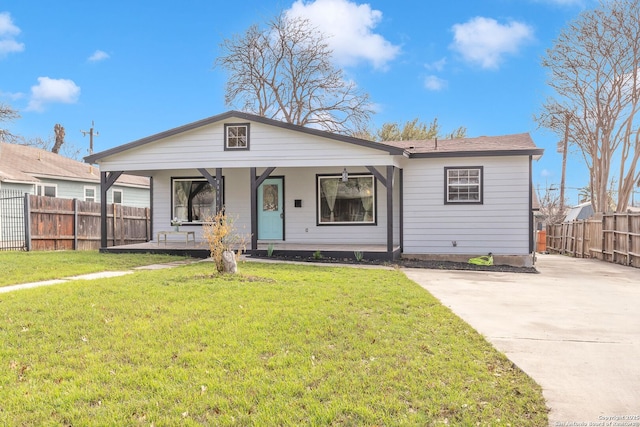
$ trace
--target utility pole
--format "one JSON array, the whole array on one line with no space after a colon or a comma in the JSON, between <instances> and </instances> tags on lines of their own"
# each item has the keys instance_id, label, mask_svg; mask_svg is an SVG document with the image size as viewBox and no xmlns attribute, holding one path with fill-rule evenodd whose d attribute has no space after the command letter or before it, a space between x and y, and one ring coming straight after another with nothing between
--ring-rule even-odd
<instances>
[{"instance_id":1,"label":"utility pole","mask_svg":"<svg viewBox=\"0 0 640 427\"><path fill-rule=\"evenodd\" d=\"M567 157L567 152L569 129L570 124L569 119L569 114L567 111L565 114L565 125L564 140L562 143L562 156L563 154L562 163L562 170L560 192L560 205L559 209L562 214L564 212L565 194L566 167Z\"/></svg>"},{"instance_id":2,"label":"utility pole","mask_svg":"<svg viewBox=\"0 0 640 427\"><path fill-rule=\"evenodd\" d=\"M94 121L92 121L91 127L89 131L80 130L82 131L80 131L85 137L88 133L90 137L90 142L89 155L93 154L93 139L95 134L96 138L100 134L96 131L94 131Z\"/></svg>"}]
</instances>

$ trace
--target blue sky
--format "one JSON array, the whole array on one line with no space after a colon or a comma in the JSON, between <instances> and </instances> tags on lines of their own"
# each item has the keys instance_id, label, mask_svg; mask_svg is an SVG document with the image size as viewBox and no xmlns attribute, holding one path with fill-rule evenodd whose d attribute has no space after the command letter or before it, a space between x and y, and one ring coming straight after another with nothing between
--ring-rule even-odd
<instances>
[{"instance_id":1,"label":"blue sky","mask_svg":"<svg viewBox=\"0 0 640 427\"><path fill-rule=\"evenodd\" d=\"M89 140L80 131L89 129L93 120L98 134L93 151L99 151L232 109L224 104L224 71L212 68L222 40L243 32L252 23L262 24L282 10L307 17L330 37L336 64L368 94L375 105L372 127L377 128L387 121L404 122L417 117L428 123L436 116L446 132L465 125L469 136L496 135L529 132L546 154L534 166L534 184L541 187L558 186L561 174L561 155L556 152L557 136L538 129L533 117L550 92L546 84L546 71L540 66L541 58L564 26L586 8L595 7L595 0L450 0L446 2L375 0L366 2L346 0L241 0L233 3L209 0L155 1L112 0L105 2L66 0L34 3L23 0L3 0L0 4L0 101L18 110L22 117L2 126L27 138L52 138L55 123L65 126L67 143L88 150ZM570 154L567 181L569 203L577 204L577 189L588 184L588 174L579 153Z\"/></svg>"}]
</instances>

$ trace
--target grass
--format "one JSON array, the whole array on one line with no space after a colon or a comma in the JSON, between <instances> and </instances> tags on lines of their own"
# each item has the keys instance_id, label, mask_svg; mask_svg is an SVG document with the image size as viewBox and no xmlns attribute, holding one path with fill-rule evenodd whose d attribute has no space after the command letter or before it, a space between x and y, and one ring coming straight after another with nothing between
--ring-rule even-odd
<instances>
[{"instance_id":1,"label":"grass","mask_svg":"<svg viewBox=\"0 0 640 427\"><path fill-rule=\"evenodd\" d=\"M143 271L117 278L73 282L0 295L0 425L219 425L224 426L373 425L547 426L547 414L540 387L433 297L398 271L250 263L241 263L239 275L217 275L211 263L199 263L162 271Z\"/></svg>"},{"instance_id":2,"label":"grass","mask_svg":"<svg viewBox=\"0 0 640 427\"><path fill-rule=\"evenodd\" d=\"M183 257L179 257L156 254L129 254L125 255L111 254L102 254L96 251L72 251L38 252L0 251L0 287L15 284L48 280L103 271L112 271L125 270L139 266L185 259Z\"/></svg>"}]
</instances>

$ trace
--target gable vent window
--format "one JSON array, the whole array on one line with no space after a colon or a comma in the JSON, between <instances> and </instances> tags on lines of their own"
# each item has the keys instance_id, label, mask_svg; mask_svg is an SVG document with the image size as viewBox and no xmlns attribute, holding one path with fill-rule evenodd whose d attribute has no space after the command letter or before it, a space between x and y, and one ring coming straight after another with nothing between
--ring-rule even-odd
<instances>
[{"instance_id":1,"label":"gable vent window","mask_svg":"<svg viewBox=\"0 0 640 427\"><path fill-rule=\"evenodd\" d=\"M446 167L445 170L445 204L483 204L483 167L451 168Z\"/></svg>"},{"instance_id":2,"label":"gable vent window","mask_svg":"<svg viewBox=\"0 0 640 427\"><path fill-rule=\"evenodd\" d=\"M250 127L248 123L243 124L225 124L225 150L249 150L249 131Z\"/></svg>"}]
</instances>

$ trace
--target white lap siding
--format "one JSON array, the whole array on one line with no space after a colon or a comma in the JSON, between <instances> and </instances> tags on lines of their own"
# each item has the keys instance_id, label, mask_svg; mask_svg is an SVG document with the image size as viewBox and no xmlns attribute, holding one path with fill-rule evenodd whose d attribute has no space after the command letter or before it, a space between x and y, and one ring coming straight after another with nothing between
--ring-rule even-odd
<instances>
[{"instance_id":1,"label":"white lap siding","mask_svg":"<svg viewBox=\"0 0 640 427\"><path fill-rule=\"evenodd\" d=\"M484 254L489 252L502 255L525 255L529 253L529 160L527 156L489 157L437 159L413 159L408 162L404 170L404 254ZM483 166L483 204L445 204L445 167L458 167L463 168Z\"/></svg>"},{"instance_id":2,"label":"white lap siding","mask_svg":"<svg viewBox=\"0 0 640 427\"><path fill-rule=\"evenodd\" d=\"M341 244L386 245L387 228L386 187L377 182L376 207L377 221L376 225L317 225L317 195L316 180L318 174L342 174L342 168L301 168L276 168L270 176L284 178L285 241L289 243L314 244ZM227 215L235 220L235 226L239 233L250 236L251 232L250 191L250 173L248 168L223 168L222 174L224 179L224 202ZM171 178L201 176L197 170L162 171L154 174L153 186L154 196L153 222L155 232L171 229ZM399 243L399 207L394 208L394 243ZM183 225L182 230L195 231L198 239L202 238L201 226ZM351 174L370 174L366 168L356 167L348 169ZM394 193L395 201L399 196L397 183ZM295 207L295 200L301 200L302 207ZM215 170L209 167L209 172L215 175ZM258 168L256 173L261 174L264 169ZM382 173L386 174L385 168L379 168Z\"/></svg>"}]
</instances>

